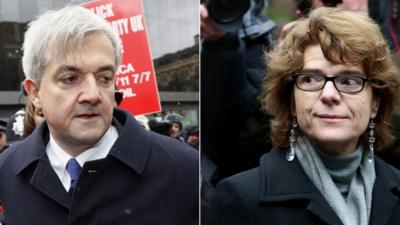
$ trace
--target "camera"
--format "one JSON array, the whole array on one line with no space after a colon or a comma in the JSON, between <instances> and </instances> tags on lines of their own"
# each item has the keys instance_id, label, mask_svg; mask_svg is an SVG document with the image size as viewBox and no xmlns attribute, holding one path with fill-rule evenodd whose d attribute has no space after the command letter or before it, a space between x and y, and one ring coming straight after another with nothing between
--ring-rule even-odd
<instances>
[{"instance_id":1,"label":"camera","mask_svg":"<svg viewBox=\"0 0 400 225\"><path fill-rule=\"evenodd\" d=\"M248 40L254 40L269 33L276 25L273 21L266 17L262 11L265 5L264 0L239 0L235 1L229 0L205 0L205 5L208 11L210 17L220 29L227 33L238 32L239 37ZM270 37L267 37L269 42L271 42Z\"/></svg>"},{"instance_id":2,"label":"camera","mask_svg":"<svg viewBox=\"0 0 400 225\"><path fill-rule=\"evenodd\" d=\"M205 0L205 5L208 11L209 15L213 20L223 31L228 32L233 32L239 30L241 25L243 16L249 10L250 6L250 0L238 0L234 1L230 0Z\"/></svg>"},{"instance_id":3,"label":"camera","mask_svg":"<svg viewBox=\"0 0 400 225\"><path fill-rule=\"evenodd\" d=\"M158 121L157 119L153 118L154 119L150 119L148 123L150 130L163 135L168 136L169 136L170 129L172 125L173 124L168 121L164 120Z\"/></svg>"}]
</instances>

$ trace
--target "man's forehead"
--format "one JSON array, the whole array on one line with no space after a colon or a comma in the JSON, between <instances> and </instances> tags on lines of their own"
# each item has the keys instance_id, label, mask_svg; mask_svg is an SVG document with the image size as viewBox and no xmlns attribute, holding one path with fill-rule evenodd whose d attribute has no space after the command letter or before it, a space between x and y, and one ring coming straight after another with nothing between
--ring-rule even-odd
<instances>
[{"instance_id":1,"label":"man's forehead","mask_svg":"<svg viewBox=\"0 0 400 225\"><path fill-rule=\"evenodd\" d=\"M94 63L95 67L102 68L113 69L111 70L116 71L115 67L116 61L114 50L110 44L109 53L113 57L108 57L106 56L101 58L101 59L94 62L88 61L86 54L89 52L83 48L85 48L85 43L75 43L75 45L71 44L67 46L65 51L61 51L56 49L52 50L47 54L45 68L50 65L54 67L59 70L67 69L68 70L73 67L78 68L82 68L86 67L89 62ZM101 51L106 52L107 45L103 46L99 46L98 50ZM102 55L108 55L107 54Z\"/></svg>"},{"instance_id":2,"label":"man's forehead","mask_svg":"<svg viewBox=\"0 0 400 225\"><path fill-rule=\"evenodd\" d=\"M65 56L66 57L53 58L47 63L44 69L49 69L54 70L57 72L56 73L68 71L77 72L84 72L89 69L90 69L91 72L100 71L107 71L105 70L111 71L114 73L116 72L116 68L115 63L114 61L104 61L93 63L88 63L83 60L82 61L83 57L79 52L75 53L72 53Z\"/></svg>"},{"instance_id":3,"label":"man's forehead","mask_svg":"<svg viewBox=\"0 0 400 225\"><path fill-rule=\"evenodd\" d=\"M47 58L50 60L55 59L61 62L69 57L73 58L82 54L83 53L82 49L87 46L93 43L100 46L99 48L109 47L109 48L113 53L115 59L114 47L111 40L109 39L107 35L101 32L92 32L84 35L85 36L71 37L65 37L64 41L56 42L52 43L47 54Z\"/></svg>"}]
</instances>

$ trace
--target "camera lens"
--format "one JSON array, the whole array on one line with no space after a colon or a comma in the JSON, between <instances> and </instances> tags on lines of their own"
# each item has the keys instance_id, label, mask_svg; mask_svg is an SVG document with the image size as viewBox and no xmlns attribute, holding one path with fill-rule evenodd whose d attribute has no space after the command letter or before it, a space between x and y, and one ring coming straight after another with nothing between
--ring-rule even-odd
<instances>
[{"instance_id":1,"label":"camera lens","mask_svg":"<svg viewBox=\"0 0 400 225\"><path fill-rule=\"evenodd\" d=\"M220 1L215 1L215 5L214 9L216 12L220 12L218 14L218 18L220 21L221 22L228 23L236 19L240 16L240 13L238 9L238 6L239 2L233 2L233 4L229 4L229 0L222 0Z\"/></svg>"},{"instance_id":2,"label":"camera lens","mask_svg":"<svg viewBox=\"0 0 400 225\"><path fill-rule=\"evenodd\" d=\"M250 5L250 0L239 0L235 1L229 0L210 0L205 2L210 16L215 22L225 24L231 23L241 19L248 9L249 9Z\"/></svg>"}]
</instances>

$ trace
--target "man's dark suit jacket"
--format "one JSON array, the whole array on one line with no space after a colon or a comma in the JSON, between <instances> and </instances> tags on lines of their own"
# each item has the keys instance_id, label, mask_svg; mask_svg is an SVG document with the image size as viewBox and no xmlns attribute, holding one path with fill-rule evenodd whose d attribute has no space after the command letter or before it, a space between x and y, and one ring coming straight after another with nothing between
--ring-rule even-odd
<instances>
[{"instance_id":1,"label":"man's dark suit jacket","mask_svg":"<svg viewBox=\"0 0 400 225\"><path fill-rule=\"evenodd\" d=\"M198 223L198 153L186 145L171 138L162 136L145 130L131 115L124 111L115 109L113 123L117 128L119 136L107 157L103 159L86 162L83 167L75 191L73 195L68 194L51 166L45 150L49 137L48 125L44 122L32 135L20 143L12 146L0 155L0 200L4 203L5 213L5 223L9 225L53 225L72 224L143 225L188 225Z\"/></svg>"}]
</instances>

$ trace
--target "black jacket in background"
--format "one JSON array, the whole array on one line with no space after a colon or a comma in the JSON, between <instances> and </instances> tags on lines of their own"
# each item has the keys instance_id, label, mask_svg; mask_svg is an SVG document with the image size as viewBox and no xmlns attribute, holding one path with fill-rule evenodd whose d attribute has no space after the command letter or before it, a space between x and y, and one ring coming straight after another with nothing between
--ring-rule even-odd
<instances>
[{"instance_id":1,"label":"black jacket in background","mask_svg":"<svg viewBox=\"0 0 400 225\"><path fill-rule=\"evenodd\" d=\"M377 22L380 28L383 35L387 41L389 48L394 52L400 53L400 2L397 0L368 0L368 4L369 16Z\"/></svg>"},{"instance_id":2,"label":"black jacket in background","mask_svg":"<svg viewBox=\"0 0 400 225\"><path fill-rule=\"evenodd\" d=\"M265 115L261 110L257 99L266 73L265 68L264 50L268 50L264 36L252 41L239 40L236 34L230 34L217 41L203 41L201 50L201 151L209 157L218 167L218 173L215 182L225 177L257 166L260 156L270 149L268 141L268 122Z\"/></svg>"}]
</instances>

